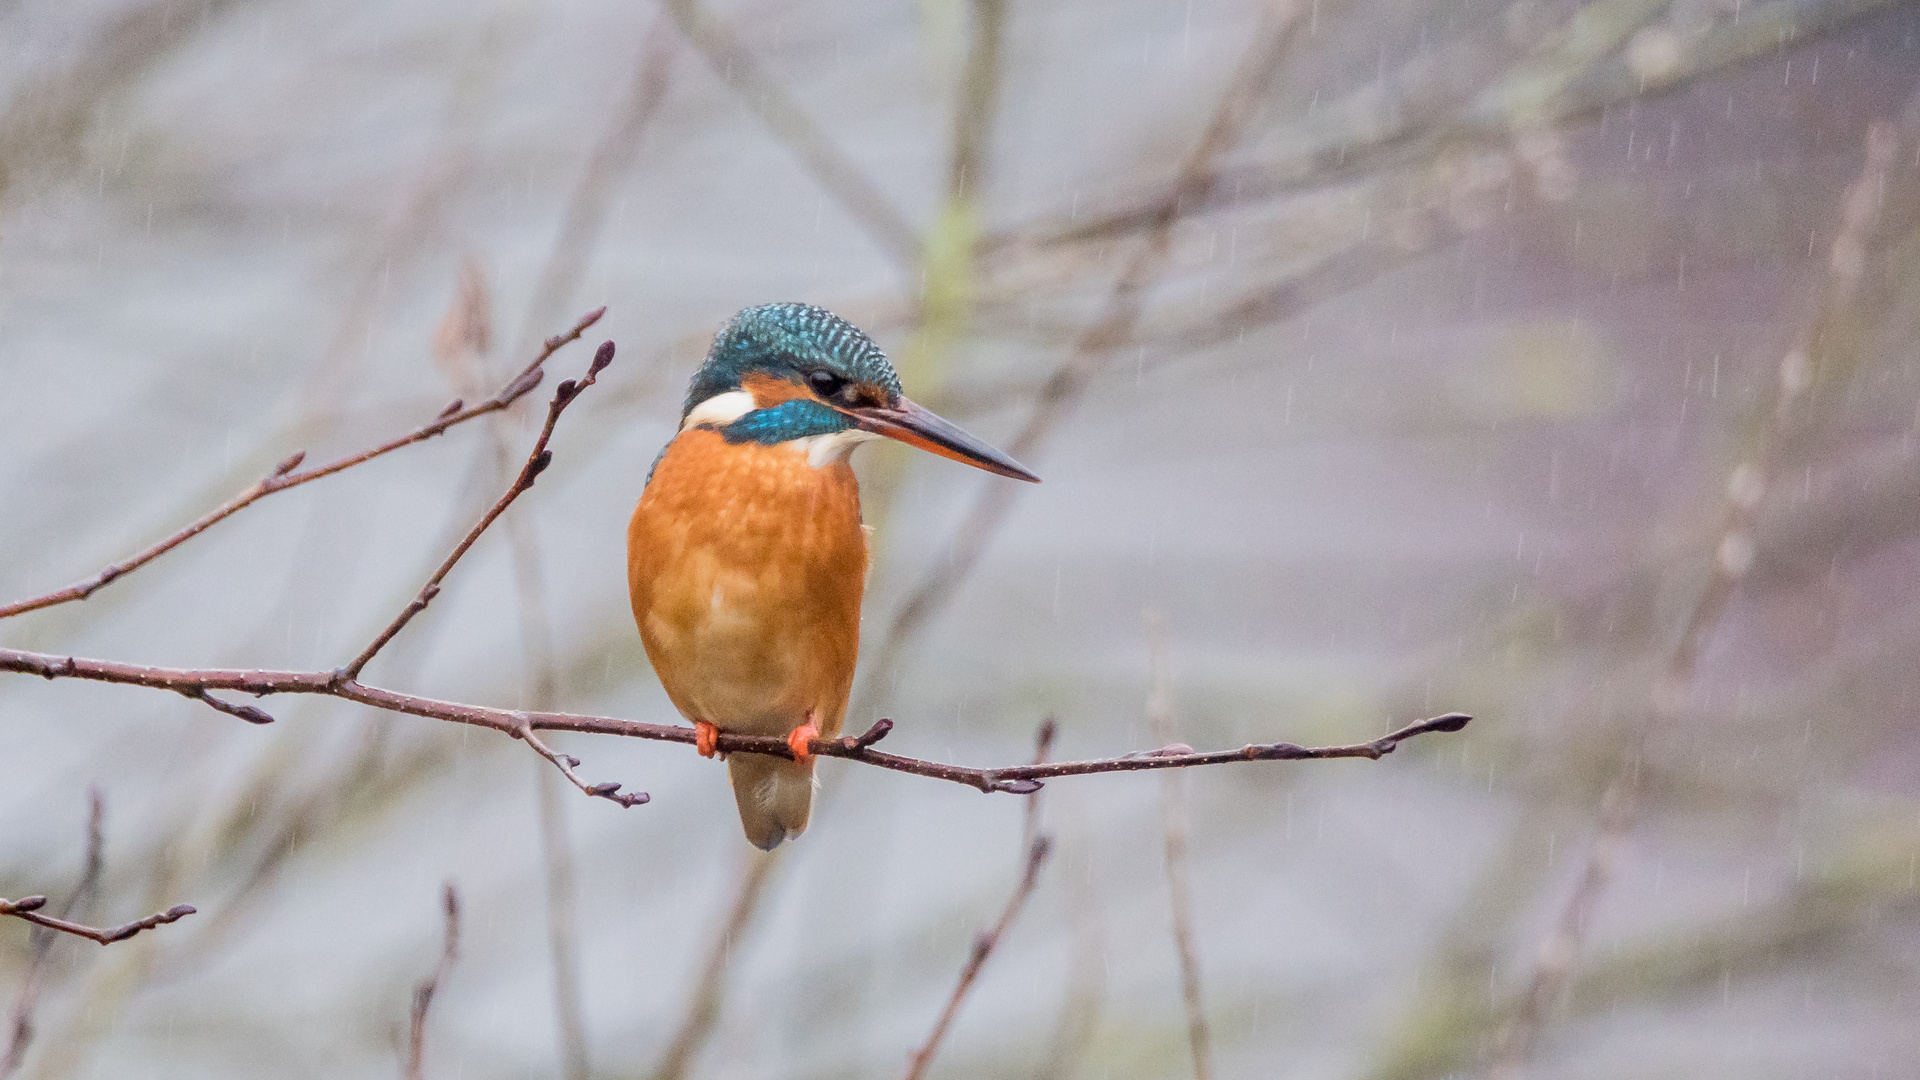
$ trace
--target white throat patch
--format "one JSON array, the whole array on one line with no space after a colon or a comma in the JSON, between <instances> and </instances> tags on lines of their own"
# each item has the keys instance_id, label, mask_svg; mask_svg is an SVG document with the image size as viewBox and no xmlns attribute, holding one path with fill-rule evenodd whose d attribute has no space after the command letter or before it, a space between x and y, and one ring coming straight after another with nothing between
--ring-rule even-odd
<instances>
[{"instance_id":1,"label":"white throat patch","mask_svg":"<svg viewBox=\"0 0 1920 1080\"><path fill-rule=\"evenodd\" d=\"M805 437L784 442L778 445L806 455L809 465L819 468L846 460L856 445L880 437L873 433L858 429L850 429L832 433Z\"/></svg>"},{"instance_id":2,"label":"white throat patch","mask_svg":"<svg viewBox=\"0 0 1920 1080\"><path fill-rule=\"evenodd\" d=\"M679 430L683 432L702 425L726 426L740 419L757 408L757 404L751 392L744 390L735 390L715 395L698 404L688 413Z\"/></svg>"}]
</instances>

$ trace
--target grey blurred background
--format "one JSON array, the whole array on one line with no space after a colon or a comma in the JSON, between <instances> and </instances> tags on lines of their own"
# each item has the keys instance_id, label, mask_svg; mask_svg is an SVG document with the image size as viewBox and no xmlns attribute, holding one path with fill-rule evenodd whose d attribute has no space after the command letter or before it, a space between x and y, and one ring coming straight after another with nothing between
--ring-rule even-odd
<instances>
[{"instance_id":1,"label":"grey blurred background","mask_svg":"<svg viewBox=\"0 0 1920 1080\"><path fill-rule=\"evenodd\" d=\"M554 466L365 678L432 696L678 722L638 648L623 588L623 525L712 330L742 305L790 298L825 304L865 327L899 362L912 395L1025 458L1047 481L1031 491L890 445L857 456L877 545L852 727L892 716L891 751L984 766L1024 761L1047 715L1071 758L1160 746L1147 700L1195 747L1355 741L1447 709L1478 720L1387 757L1055 780L1040 810L1057 851L931 1075L1084 1078L1193 1076L1163 841L1164 808L1187 820L1193 936L1218 1077L1920 1077L1920 120L1920 8L1868 0L1536 0L727 3L0 2L0 600L45 593L173 531L301 447L316 461L358 450L487 391L587 308L609 314L549 369L574 376L603 336L621 355L560 426ZM266 729L151 690L0 678L0 895L68 894L81 874L91 786L104 795L105 874L80 913L101 924L190 901L201 914L108 949L60 938L40 971L21 1077L395 1076L412 992L439 955L441 882L463 894L463 953L432 1007L430 1077L894 1077L1019 875L1024 800L828 760L814 828L768 863L750 857L719 768L676 746L557 736L589 776L652 792L641 809L583 798L511 739L322 700L272 700ZM390 619L526 452L539 394L510 413L261 503L95 596L0 625L6 645L177 666L334 667ZM21 1001L32 952L26 925L0 921L0 1006ZM977 499L1012 494L1002 528L977 527Z\"/></svg>"}]
</instances>

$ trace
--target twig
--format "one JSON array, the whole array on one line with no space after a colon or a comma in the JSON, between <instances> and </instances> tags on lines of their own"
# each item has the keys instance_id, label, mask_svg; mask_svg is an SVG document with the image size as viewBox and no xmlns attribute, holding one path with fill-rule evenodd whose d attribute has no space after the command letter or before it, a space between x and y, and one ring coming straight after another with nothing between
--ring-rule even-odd
<instances>
[{"instance_id":1,"label":"twig","mask_svg":"<svg viewBox=\"0 0 1920 1080\"><path fill-rule=\"evenodd\" d=\"M1161 778L1161 802L1165 863L1168 881L1172 933L1178 958L1195 1080L1210 1080L1210 1034L1205 1014L1194 925L1192 897L1187 867L1188 827L1183 774L1170 772ZM1156 612L1148 612L1148 632L1151 657L1152 685L1146 705L1147 720L1155 737L1171 744L1178 735L1173 715L1164 622Z\"/></svg>"},{"instance_id":2,"label":"twig","mask_svg":"<svg viewBox=\"0 0 1920 1080\"><path fill-rule=\"evenodd\" d=\"M694 1059L707 1042L718 1020L725 982L737 939L751 921L763 897L772 872L780 857L778 852L751 851L746 856L747 866L725 920L719 925L699 980L689 998L688 1008L665 1055L653 1075L653 1080L682 1080L689 1072Z\"/></svg>"},{"instance_id":3,"label":"twig","mask_svg":"<svg viewBox=\"0 0 1920 1080\"><path fill-rule=\"evenodd\" d=\"M21 1067L34 1035L33 1017L50 960L55 933L51 928L37 927L30 934L31 957L10 1017L8 1046L4 1055L0 1055L0 1078L11 1076ZM80 914L97 889L104 866L104 798L98 787L90 789L87 833L82 872L75 888L57 914L63 920Z\"/></svg>"},{"instance_id":4,"label":"twig","mask_svg":"<svg viewBox=\"0 0 1920 1080\"><path fill-rule=\"evenodd\" d=\"M543 868L547 889L548 940L551 957L557 1045L563 1080L589 1080L591 1065L581 999L575 863L562 792L550 771L536 761L534 777ZM527 672L527 706L551 710L558 699L559 676L534 523L522 516L507 521L519 601L519 615ZM509 450L501 425L493 425L492 435L500 470L509 467ZM627 807L647 800L645 793L621 796L614 784L605 796ZM569 756L561 771L566 774L579 763ZM545 746L536 739L528 740L538 751Z\"/></svg>"},{"instance_id":5,"label":"twig","mask_svg":"<svg viewBox=\"0 0 1920 1080\"><path fill-rule=\"evenodd\" d=\"M217 711L239 718L253 724L262 725L274 722L274 717L258 707L241 703L232 703L207 693L204 688L184 688L179 691L182 695L191 699L203 702Z\"/></svg>"},{"instance_id":6,"label":"twig","mask_svg":"<svg viewBox=\"0 0 1920 1080\"><path fill-rule=\"evenodd\" d=\"M1542 943L1527 987L1495 1041L1489 1074L1495 1080L1510 1080L1521 1073L1549 1016L1564 997L1592 915L1613 877L1638 810L1642 751L1650 718L1670 724L1678 719L1691 688L1701 652L1753 562L1755 516L1766 493L1767 475L1818 371L1823 328L1853 304L1858 291L1885 181L1903 137L1920 137L1920 91L1908 100L1897 125L1879 120L1868 127L1863 169L1843 198L1840 228L1829 251L1828 272L1816 313L1779 365L1770 408L1756 446L1730 473L1724 513L1708 581L1696 599L1660 678L1653 687L1648 708L1605 792L1597 832L1578 881L1551 934Z\"/></svg>"},{"instance_id":7,"label":"twig","mask_svg":"<svg viewBox=\"0 0 1920 1080\"><path fill-rule=\"evenodd\" d=\"M95 928L68 919L97 887L103 864L103 800L96 789L90 795L88 842L81 882L58 916L41 913L48 899L40 894L15 900L0 899L0 915L11 915L47 929L85 938L104 945L125 940L144 930L173 922L197 911L192 905L181 904L159 913L112 928ZM31 1000L25 988L15 1010L13 1040L0 1071L2 1076L16 1068L31 1036ZM34 966L43 964L42 954L50 937L36 934ZM30 969L29 983L35 974Z\"/></svg>"},{"instance_id":8,"label":"twig","mask_svg":"<svg viewBox=\"0 0 1920 1080\"><path fill-rule=\"evenodd\" d=\"M526 462L511 487L479 520L440 565L415 597L387 627L353 660L337 671L338 677L345 681L355 680L365 665L438 595L445 577L478 539L519 496L532 487L538 477L551 463L552 455L546 448L561 414L612 360L615 348L609 340L599 347L586 375L577 382L568 379L557 386L545 423Z\"/></svg>"},{"instance_id":9,"label":"twig","mask_svg":"<svg viewBox=\"0 0 1920 1080\"><path fill-rule=\"evenodd\" d=\"M261 695L308 694L334 697L388 711L488 728L511 736L524 729L594 733L693 745L696 737L691 727L570 713L511 710L416 696L340 678L335 671L293 671L258 669L177 669L0 648L0 669L52 679L71 678L168 690L195 685ZM812 740L810 753L962 784L986 792L1028 794L1039 789L1041 781L1058 777L1216 765L1240 762L1353 758L1380 759L1408 739L1431 732L1457 732L1472 719L1463 713L1448 713L1415 722L1368 742L1309 748L1292 743L1250 744L1236 749L1188 753L1183 746L1143 751L1120 757L985 769L947 764L878 752L871 745L892 728L892 720L882 720L863 736ZM715 746L724 753L744 752L792 759L792 752L783 738L722 732Z\"/></svg>"},{"instance_id":10,"label":"twig","mask_svg":"<svg viewBox=\"0 0 1920 1080\"><path fill-rule=\"evenodd\" d=\"M11 915L47 928L91 940L103 945L115 943L132 937L141 931L170 923L195 913L197 909L187 904L176 905L162 912L112 928L97 928L39 913L48 900L45 896L35 895L15 900L0 899L0 915Z\"/></svg>"},{"instance_id":11,"label":"twig","mask_svg":"<svg viewBox=\"0 0 1920 1080\"><path fill-rule=\"evenodd\" d=\"M326 695L385 710L490 728L526 741L582 792L630 807L648 801L645 793L622 794L618 783L589 784L577 774L578 759L555 752L532 733L541 730L569 730L693 744L693 728L543 711L516 711L431 699L365 685L357 679L367 663L433 600L452 567L552 461L547 445L564 410L613 359L613 342L601 345L583 379L559 383L533 450L511 488L470 529L403 611L348 665L329 671L277 671L257 669L172 669L0 648L0 669L54 678L75 678L168 690L201 700L256 723L265 712L211 697L209 690L229 690L261 696L285 693ZM1201 753L1170 747L1119 758L992 769L970 768L881 753L871 747L891 730L891 720L881 720L862 736L813 741L811 752L971 786L984 792L1033 793L1050 777L1255 761L1384 756L1407 738L1430 731L1458 731L1471 719L1463 714L1448 714L1415 723L1370 742L1312 749L1289 743L1246 746L1236 750ZM792 751L781 738L722 733L717 748L727 752L753 752L792 759ZM521 378L540 370L536 361ZM553 338L550 351L564 342Z\"/></svg>"},{"instance_id":12,"label":"twig","mask_svg":"<svg viewBox=\"0 0 1920 1080\"><path fill-rule=\"evenodd\" d=\"M1169 249L1169 234L1185 199L1209 186L1214 160L1240 139L1302 19L1304 5L1297 0L1271 0L1263 14L1263 23L1220 98L1210 122L1162 196L1145 237L1115 281L1097 317L1082 334L1066 359L1043 384L1028 419L1008 446L1009 454L1031 460L1075 405L1112 352L1130 336L1139 318L1142 294L1160 272ZM957 529L947 557L926 573L898 606L868 676L868 686L888 685L908 644L972 570L1009 513L1016 494L1007 484L985 486Z\"/></svg>"},{"instance_id":13,"label":"twig","mask_svg":"<svg viewBox=\"0 0 1920 1080\"><path fill-rule=\"evenodd\" d=\"M926 1041L911 1057L905 1080L920 1080L944 1038L983 967L1023 908L1036 886L1039 874L1051 851L1052 839L1043 835L1035 839L1029 848L1024 872L1017 887L994 926L976 939L961 976Z\"/></svg>"},{"instance_id":14,"label":"twig","mask_svg":"<svg viewBox=\"0 0 1920 1080\"><path fill-rule=\"evenodd\" d=\"M458 957L459 927L459 899L455 884L447 882L443 892L444 928L443 946L439 959L429 977L415 988L412 996L406 1075L407 1080L424 1080L424 1040L426 1023L431 1004Z\"/></svg>"},{"instance_id":15,"label":"twig","mask_svg":"<svg viewBox=\"0 0 1920 1080\"><path fill-rule=\"evenodd\" d=\"M580 996L574 860L562 790L547 761L530 761L539 828L539 844L547 894L546 917L551 965L556 1042L563 1080L588 1080L590 1061ZM646 116L624 115L596 150L569 205L563 227L543 271L531 310L537 313L560 307L572 297L581 263L599 228L616 173L623 173ZM558 700L559 677L535 526L526 514L505 517L514 574L523 654L524 708L552 709ZM460 287L436 337L436 360L457 385L470 385L485 362L493 332L486 281L471 260L462 268ZM486 423L495 487L508 483L516 456L509 419L503 415ZM636 100L631 106L649 115L663 85L647 100ZM638 96L644 85L663 81L645 76L660 66L643 63ZM657 45L667 34L661 18L648 40ZM627 152L612 164L608 154L624 147ZM524 325L537 325L545 318L529 317Z\"/></svg>"},{"instance_id":16,"label":"twig","mask_svg":"<svg viewBox=\"0 0 1920 1080\"><path fill-rule=\"evenodd\" d=\"M713 68L811 172L815 178L903 269L915 270L919 267L921 243L915 230L879 188L852 161L824 129L797 105L785 89L764 71L758 61L725 24L703 11L696 0L661 0L688 41L704 55Z\"/></svg>"},{"instance_id":17,"label":"twig","mask_svg":"<svg viewBox=\"0 0 1920 1080\"><path fill-rule=\"evenodd\" d=\"M575 772L580 763L579 759L569 755L558 754L534 734L530 724L524 723L514 733L516 737L525 741L538 753L556 766L569 782L589 796L607 799L628 808L650 802L650 796L644 792L622 793L618 782L588 784Z\"/></svg>"},{"instance_id":18,"label":"twig","mask_svg":"<svg viewBox=\"0 0 1920 1080\"><path fill-rule=\"evenodd\" d=\"M89 597L97 590L148 563L265 496L340 472L391 452L436 436L459 424L507 408L541 382L542 364L564 345L578 338L606 312L604 307L584 315L569 332L547 339L540 353L493 397L471 407L456 399L432 421L388 442L321 466L299 471L305 451L297 452L282 460L269 474L179 531L121 562L110 565L90 577L53 592L0 607L0 619Z\"/></svg>"}]
</instances>

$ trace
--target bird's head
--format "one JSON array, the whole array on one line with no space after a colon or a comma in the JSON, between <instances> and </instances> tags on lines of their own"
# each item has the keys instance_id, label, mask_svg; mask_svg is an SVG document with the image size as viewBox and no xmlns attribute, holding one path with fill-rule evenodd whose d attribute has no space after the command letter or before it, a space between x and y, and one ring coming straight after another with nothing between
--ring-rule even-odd
<instances>
[{"instance_id":1,"label":"bird's head","mask_svg":"<svg viewBox=\"0 0 1920 1080\"><path fill-rule=\"evenodd\" d=\"M896 371L881 350L862 331L823 308L797 302L751 307L739 313L717 334L709 354L693 380L682 417L681 431L709 427L733 443L793 444L818 465L843 458L859 441L882 435L1007 477L1036 482L1039 478L1007 456L905 397Z\"/></svg>"}]
</instances>

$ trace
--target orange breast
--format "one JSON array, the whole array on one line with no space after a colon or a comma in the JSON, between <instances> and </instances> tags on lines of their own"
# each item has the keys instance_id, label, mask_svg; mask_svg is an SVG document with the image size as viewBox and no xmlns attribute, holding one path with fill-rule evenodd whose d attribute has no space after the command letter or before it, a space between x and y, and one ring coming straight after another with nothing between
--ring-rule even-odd
<instances>
[{"instance_id":1,"label":"orange breast","mask_svg":"<svg viewBox=\"0 0 1920 1080\"><path fill-rule=\"evenodd\" d=\"M646 651L669 696L684 716L743 733L784 734L814 711L822 736L831 737L841 729L857 656L860 607L868 561L855 477L844 460L818 469L791 449L753 443L729 444L716 432L696 428L678 436L661 459L633 514L628 535L628 573L633 610Z\"/></svg>"}]
</instances>

